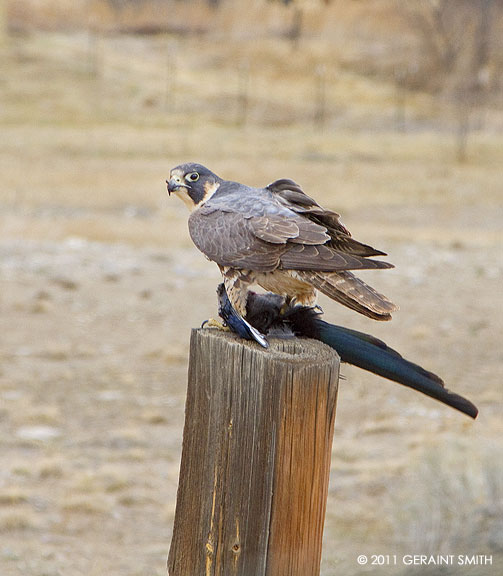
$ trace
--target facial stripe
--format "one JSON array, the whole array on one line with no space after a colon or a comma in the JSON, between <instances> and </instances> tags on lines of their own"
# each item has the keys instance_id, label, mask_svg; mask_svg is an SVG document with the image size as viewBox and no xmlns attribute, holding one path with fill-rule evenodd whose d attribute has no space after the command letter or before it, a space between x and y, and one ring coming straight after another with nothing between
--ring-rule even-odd
<instances>
[{"instance_id":1,"label":"facial stripe","mask_svg":"<svg viewBox=\"0 0 503 576\"><path fill-rule=\"evenodd\" d=\"M204 199L204 192L202 191L198 188L194 188L190 187L187 191L188 195L192 199L194 206L198 206Z\"/></svg>"},{"instance_id":2,"label":"facial stripe","mask_svg":"<svg viewBox=\"0 0 503 576\"><path fill-rule=\"evenodd\" d=\"M205 203L216 193L220 186L220 183L208 181L203 184L204 193L198 202L196 202L196 207L200 207Z\"/></svg>"}]
</instances>

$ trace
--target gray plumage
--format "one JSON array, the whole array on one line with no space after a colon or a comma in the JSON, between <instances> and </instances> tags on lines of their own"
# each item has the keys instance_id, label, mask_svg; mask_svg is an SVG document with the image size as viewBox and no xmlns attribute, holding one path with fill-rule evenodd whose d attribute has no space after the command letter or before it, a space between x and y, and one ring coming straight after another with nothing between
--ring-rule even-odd
<instances>
[{"instance_id":1,"label":"gray plumage","mask_svg":"<svg viewBox=\"0 0 503 576\"><path fill-rule=\"evenodd\" d=\"M201 165L185 164L172 169L167 191L178 194L192 210L188 222L190 235L198 249L220 266L230 300L240 313L245 312L248 287L254 283L304 304L312 305L315 301L317 289L348 307L377 320L388 320L396 306L352 274L350 270L391 268L392 264L369 257L386 255L380 251L353 239L336 212L324 209L305 193L295 182L286 179L278 180L264 188L254 188L235 182L223 180Z\"/></svg>"}]
</instances>

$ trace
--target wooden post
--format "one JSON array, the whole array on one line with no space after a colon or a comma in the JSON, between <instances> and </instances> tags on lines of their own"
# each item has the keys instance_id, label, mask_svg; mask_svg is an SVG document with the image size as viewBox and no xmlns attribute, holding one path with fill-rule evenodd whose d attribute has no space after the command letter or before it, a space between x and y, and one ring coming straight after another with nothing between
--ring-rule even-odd
<instances>
[{"instance_id":1,"label":"wooden post","mask_svg":"<svg viewBox=\"0 0 503 576\"><path fill-rule=\"evenodd\" d=\"M339 372L339 358L332 349L317 341L304 339L272 339L268 351L225 332L201 329L192 331L182 457L173 534L168 561L168 575L174 576L319 576Z\"/></svg>"},{"instance_id":2,"label":"wooden post","mask_svg":"<svg viewBox=\"0 0 503 576\"><path fill-rule=\"evenodd\" d=\"M88 29L88 64L90 83L90 97L89 99L91 106L90 112L93 117L98 117L102 114L105 88L104 69L104 38L98 27L90 25Z\"/></svg>"},{"instance_id":3,"label":"wooden post","mask_svg":"<svg viewBox=\"0 0 503 576\"><path fill-rule=\"evenodd\" d=\"M248 59L245 59L240 65L238 69L238 86L237 109L237 117L236 124L239 126L244 126L246 122L248 114L249 100L250 69L250 64Z\"/></svg>"},{"instance_id":4,"label":"wooden post","mask_svg":"<svg viewBox=\"0 0 503 576\"><path fill-rule=\"evenodd\" d=\"M406 75L403 70L396 69L395 72L395 125L398 132L405 132L406 124L406 117L405 113L406 101L405 85L406 79Z\"/></svg>"},{"instance_id":5,"label":"wooden post","mask_svg":"<svg viewBox=\"0 0 503 576\"><path fill-rule=\"evenodd\" d=\"M178 46L176 42L171 39L170 35L166 35L166 74L165 83L164 106L167 112L175 113L176 109L177 79L177 68Z\"/></svg>"},{"instance_id":6,"label":"wooden post","mask_svg":"<svg viewBox=\"0 0 503 576\"><path fill-rule=\"evenodd\" d=\"M7 40L8 36L8 21L7 4L7 0L0 0L0 47Z\"/></svg>"},{"instance_id":7,"label":"wooden post","mask_svg":"<svg viewBox=\"0 0 503 576\"><path fill-rule=\"evenodd\" d=\"M326 64L320 64L315 68L316 90L314 116L314 123L316 127L323 128L326 122L326 118L327 84L326 80L327 72Z\"/></svg>"}]
</instances>

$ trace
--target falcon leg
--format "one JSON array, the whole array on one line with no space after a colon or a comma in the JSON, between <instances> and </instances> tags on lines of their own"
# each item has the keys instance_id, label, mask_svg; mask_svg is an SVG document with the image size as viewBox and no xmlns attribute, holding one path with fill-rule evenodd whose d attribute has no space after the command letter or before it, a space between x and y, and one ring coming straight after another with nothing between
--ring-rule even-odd
<instances>
[{"instance_id":1,"label":"falcon leg","mask_svg":"<svg viewBox=\"0 0 503 576\"><path fill-rule=\"evenodd\" d=\"M221 268L223 276L224 284L227 296L234 310L244 318L247 312L248 287L253 283L253 279L249 271L245 270L235 269L226 267Z\"/></svg>"}]
</instances>

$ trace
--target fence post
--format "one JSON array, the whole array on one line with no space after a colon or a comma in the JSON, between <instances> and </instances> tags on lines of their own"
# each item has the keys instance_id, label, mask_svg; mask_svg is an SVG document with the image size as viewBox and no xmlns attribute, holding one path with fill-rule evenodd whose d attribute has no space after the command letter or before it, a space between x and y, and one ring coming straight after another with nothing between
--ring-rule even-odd
<instances>
[{"instance_id":1,"label":"fence post","mask_svg":"<svg viewBox=\"0 0 503 576\"><path fill-rule=\"evenodd\" d=\"M0 46L7 41L8 37L8 11L7 0L0 0Z\"/></svg>"},{"instance_id":2,"label":"fence post","mask_svg":"<svg viewBox=\"0 0 503 576\"><path fill-rule=\"evenodd\" d=\"M305 339L271 340L268 351L220 330L192 330L182 456L173 534L168 561L168 575L174 576L319 576L339 372L339 359L334 351L320 342Z\"/></svg>"},{"instance_id":3,"label":"fence post","mask_svg":"<svg viewBox=\"0 0 503 576\"><path fill-rule=\"evenodd\" d=\"M176 112L177 75L178 44L167 35L166 40L166 73L164 99L164 106L167 111L172 113Z\"/></svg>"},{"instance_id":4,"label":"fence post","mask_svg":"<svg viewBox=\"0 0 503 576\"><path fill-rule=\"evenodd\" d=\"M247 120L249 103L250 70L250 61L247 59L240 64L238 71L238 86L237 109L237 119L236 124L239 126L244 126Z\"/></svg>"},{"instance_id":5,"label":"fence post","mask_svg":"<svg viewBox=\"0 0 503 576\"><path fill-rule=\"evenodd\" d=\"M327 68L325 64L319 64L315 69L316 92L315 96L314 121L315 126L319 128L323 128L326 122L327 87Z\"/></svg>"}]
</instances>

